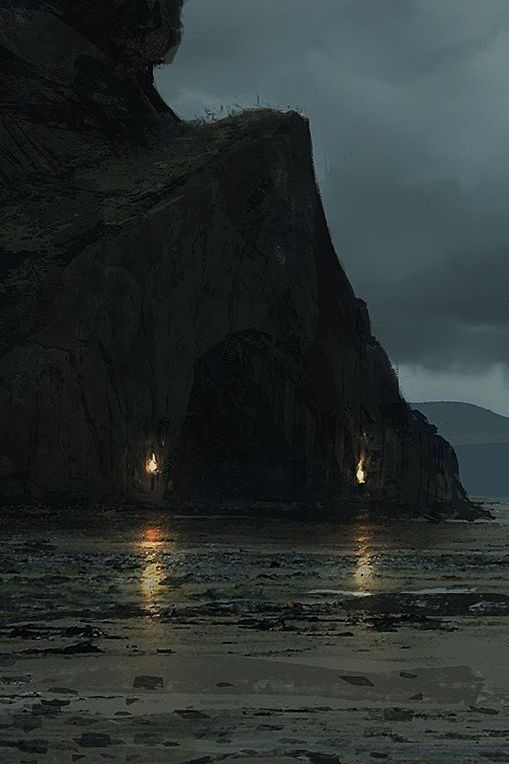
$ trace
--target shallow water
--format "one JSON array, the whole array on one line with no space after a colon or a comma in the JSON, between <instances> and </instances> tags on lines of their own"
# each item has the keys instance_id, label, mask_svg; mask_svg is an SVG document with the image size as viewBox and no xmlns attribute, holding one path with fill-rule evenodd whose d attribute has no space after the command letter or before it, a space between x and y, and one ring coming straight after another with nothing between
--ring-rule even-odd
<instances>
[{"instance_id":1,"label":"shallow water","mask_svg":"<svg viewBox=\"0 0 509 764\"><path fill-rule=\"evenodd\" d=\"M493 505L495 521L471 523L375 522L362 512L351 523L299 522L279 518L179 516L155 509L64 511L41 509L25 513L5 507L0 516L0 586L0 761L65 762L86 754L85 764L110 758L143 762L317 762L321 752L344 763L384 759L401 762L508 761L509 618L509 505Z\"/></svg>"}]
</instances>

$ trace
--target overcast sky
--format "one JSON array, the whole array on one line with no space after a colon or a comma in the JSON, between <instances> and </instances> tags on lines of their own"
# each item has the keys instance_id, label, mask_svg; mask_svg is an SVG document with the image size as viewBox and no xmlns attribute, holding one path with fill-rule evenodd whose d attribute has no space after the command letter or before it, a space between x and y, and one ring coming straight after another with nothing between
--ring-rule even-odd
<instances>
[{"instance_id":1,"label":"overcast sky","mask_svg":"<svg viewBox=\"0 0 509 764\"><path fill-rule=\"evenodd\" d=\"M402 388L410 400L466 400L509 414L509 0L186 0L184 42L173 64L157 72L157 84L162 95L183 117L205 116L205 110L261 104L297 108L309 118L313 129L316 168L336 249L359 296L368 300L375 333L399 366Z\"/></svg>"}]
</instances>

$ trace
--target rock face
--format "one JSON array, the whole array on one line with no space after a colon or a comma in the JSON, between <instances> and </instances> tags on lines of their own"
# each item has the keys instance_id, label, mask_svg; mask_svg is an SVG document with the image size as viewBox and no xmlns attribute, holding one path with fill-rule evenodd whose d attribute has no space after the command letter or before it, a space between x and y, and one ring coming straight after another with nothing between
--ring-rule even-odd
<instances>
[{"instance_id":1,"label":"rock face","mask_svg":"<svg viewBox=\"0 0 509 764\"><path fill-rule=\"evenodd\" d=\"M153 65L172 58L181 39L180 14L183 0L15 0L0 0L0 182L9 183L22 172L38 172L46 182L50 174L60 175L69 164L87 154L97 159L164 132L177 118L164 103L153 86Z\"/></svg>"},{"instance_id":2,"label":"rock face","mask_svg":"<svg viewBox=\"0 0 509 764\"><path fill-rule=\"evenodd\" d=\"M360 494L356 474L365 479L366 496L413 508L465 502L454 451L419 414L403 401L388 357L372 335L366 303L356 298L334 251L315 182L308 124L299 114L257 110L208 125L184 124L161 102L152 85L152 66L178 45L181 1L37 2L0 0L0 47L3 108L0 124L0 172L3 180L0 288L0 496L4 500L164 499L170 501L269 501L327 505L340 514L342 503Z\"/></svg>"}]
</instances>

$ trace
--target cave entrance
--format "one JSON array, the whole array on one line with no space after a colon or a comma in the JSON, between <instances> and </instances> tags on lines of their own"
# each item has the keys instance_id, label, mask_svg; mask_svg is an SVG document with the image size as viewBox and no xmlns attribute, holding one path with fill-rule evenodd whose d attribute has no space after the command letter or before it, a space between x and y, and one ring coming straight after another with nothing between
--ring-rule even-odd
<instances>
[{"instance_id":1,"label":"cave entrance","mask_svg":"<svg viewBox=\"0 0 509 764\"><path fill-rule=\"evenodd\" d=\"M276 401L281 397L285 377L275 365L270 338L256 332L243 332L229 337L202 356L194 367L194 380L175 467L174 490L179 497L204 500L233 499L252 501L293 501L302 496L304 468L302 463L293 452L286 439Z\"/></svg>"}]
</instances>

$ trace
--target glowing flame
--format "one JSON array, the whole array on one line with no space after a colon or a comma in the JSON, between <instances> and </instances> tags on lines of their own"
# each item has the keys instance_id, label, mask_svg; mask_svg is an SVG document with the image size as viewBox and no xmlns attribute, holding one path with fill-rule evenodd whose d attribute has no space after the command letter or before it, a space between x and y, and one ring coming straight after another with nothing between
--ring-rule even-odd
<instances>
[{"instance_id":1,"label":"glowing flame","mask_svg":"<svg viewBox=\"0 0 509 764\"><path fill-rule=\"evenodd\" d=\"M356 476L358 484L365 484L367 479L366 472L364 468L364 461L362 457L357 465Z\"/></svg>"},{"instance_id":2,"label":"glowing flame","mask_svg":"<svg viewBox=\"0 0 509 764\"><path fill-rule=\"evenodd\" d=\"M159 474L159 466L154 451L151 456L146 463L146 471L148 475L154 476Z\"/></svg>"}]
</instances>

